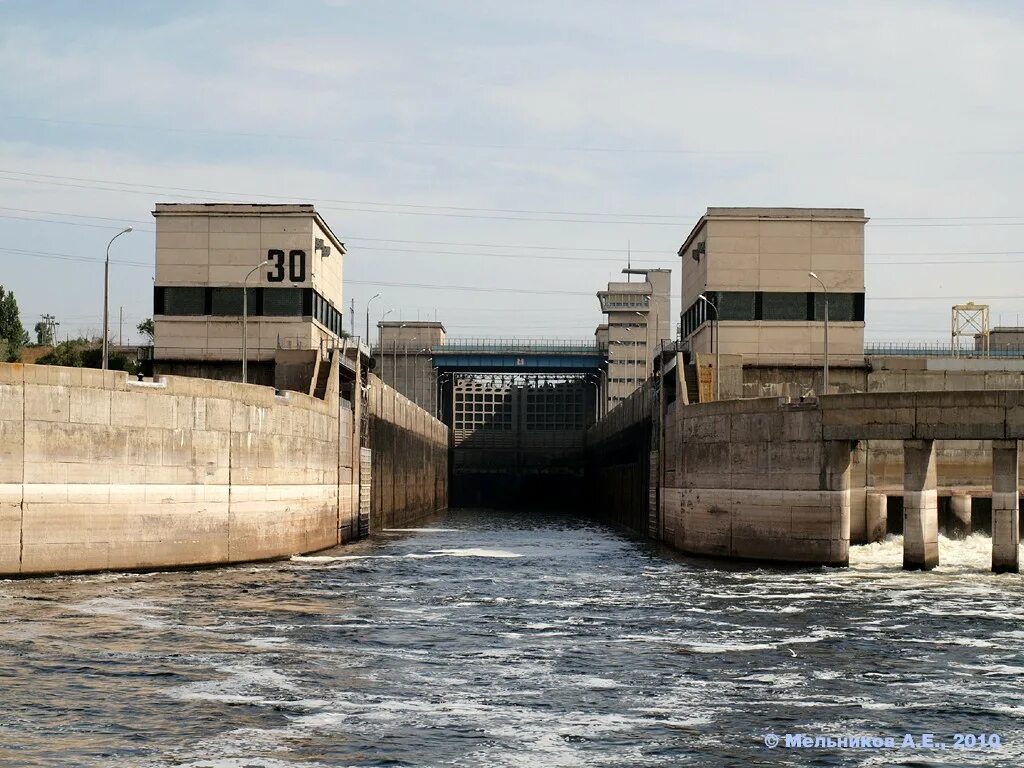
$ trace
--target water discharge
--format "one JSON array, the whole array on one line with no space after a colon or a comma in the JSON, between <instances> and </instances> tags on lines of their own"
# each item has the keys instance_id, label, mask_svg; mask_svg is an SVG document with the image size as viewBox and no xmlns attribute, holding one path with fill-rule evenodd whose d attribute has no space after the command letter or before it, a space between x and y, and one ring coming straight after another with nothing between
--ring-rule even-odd
<instances>
[{"instance_id":1,"label":"water discharge","mask_svg":"<svg viewBox=\"0 0 1024 768\"><path fill-rule=\"evenodd\" d=\"M371 542L285 562L194 572L87 576L0 582L0 763L23 766L471 766L1024 765L1024 582L1020 576L988 574L988 538L940 542L941 567L929 573L902 573L900 538L852 549L850 569L780 568L684 558L592 523L565 517L453 512L423 528L388 532ZM1004 744L998 751L925 753L910 751L767 750L763 739L767 732L848 735L998 733Z\"/></svg>"}]
</instances>

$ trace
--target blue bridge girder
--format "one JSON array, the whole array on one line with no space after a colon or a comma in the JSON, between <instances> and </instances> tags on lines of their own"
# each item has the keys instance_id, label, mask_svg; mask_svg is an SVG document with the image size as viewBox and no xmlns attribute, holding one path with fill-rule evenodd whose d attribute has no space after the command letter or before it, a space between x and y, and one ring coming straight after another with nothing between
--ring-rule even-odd
<instances>
[{"instance_id":1,"label":"blue bridge girder","mask_svg":"<svg viewBox=\"0 0 1024 768\"><path fill-rule=\"evenodd\" d=\"M605 366L605 355L591 342L548 340L477 339L473 340L449 340L446 344L430 348L430 353L434 367L441 371L549 373L586 374L599 372Z\"/></svg>"}]
</instances>

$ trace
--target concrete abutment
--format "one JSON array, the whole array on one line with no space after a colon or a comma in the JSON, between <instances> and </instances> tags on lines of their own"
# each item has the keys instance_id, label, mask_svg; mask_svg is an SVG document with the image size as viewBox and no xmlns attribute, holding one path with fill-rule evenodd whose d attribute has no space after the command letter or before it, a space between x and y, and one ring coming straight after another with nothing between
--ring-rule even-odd
<instances>
[{"instance_id":1,"label":"concrete abutment","mask_svg":"<svg viewBox=\"0 0 1024 768\"><path fill-rule=\"evenodd\" d=\"M1019 572L1019 440L995 440L992 445L992 571L998 573Z\"/></svg>"},{"instance_id":2,"label":"concrete abutment","mask_svg":"<svg viewBox=\"0 0 1024 768\"><path fill-rule=\"evenodd\" d=\"M904 539L903 568L907 570L931 570L939 564L938 541L938 504L935 448L933 440L906 440L904 444L904 488L903 529Z\"/></svg>"}]
</instances>

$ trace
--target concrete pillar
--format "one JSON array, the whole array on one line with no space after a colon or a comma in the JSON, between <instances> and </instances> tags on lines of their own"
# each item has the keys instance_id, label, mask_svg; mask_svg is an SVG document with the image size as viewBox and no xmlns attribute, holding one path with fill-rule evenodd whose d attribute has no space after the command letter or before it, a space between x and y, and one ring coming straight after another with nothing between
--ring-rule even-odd
<instances>
[{"instance_id":1,"label":"concrete pillar","mask_svg":"<svg viewBox=\"0 0 1024 768\"><path fill-rule=\"evenodd\" d=\"M876 492L869 492L866 499L866 539L867 543L883 541L887 532L887 494Z\"/></svg>"},{"instance_id":2,"label":"concrete pillar","mask_svg":"<svg viewBox=\"0 0 1024 768\"><path fill-rule=\"evenodd\" d=\"M993 440L992 445L992 570L997 573L1010 572L1015 573L1019 572L1019 559L1018 555L1019 541L1019 483L1018 442L1014 440Z\"/></svg>"},{"instance_id":3,"label":"concrete pillar","mask_svg":"<svg viewBox=\"0 0 1024 768\"><path fill-rule=\"evenodd\" d=\"M971 518L972 506L972 500L970 494L955 494L950 497L950 512L953 519L953 530L950 532L957 538L964 538L970 535L972 530Z\"/></svg>"},{"instance_id":4,"label":"concrete pillar","mask_svg":"<svg viewBox=\"0 0 1024 768\"><path fill-rule=\"evenodd\" d=\"M830 565L846 567L849 563L849 556L851 521L851 464L853 444L848 441L825 441L824 447L825 465L822 490L827 492L832 522L832 541L830 545Z\"/></svg>"},{"instance_id":5,"label":"concrete pillar","mask_svg":"<svg viewBox=\"0 0 1024 768\"><path fill-rule=\"evenodd\" d=\"M903 568L907 570L930 570L938 565L938 514L936 461L934 440L905 440L903 444L904 454L904 547Z\"/></svg>"}]
</instances>

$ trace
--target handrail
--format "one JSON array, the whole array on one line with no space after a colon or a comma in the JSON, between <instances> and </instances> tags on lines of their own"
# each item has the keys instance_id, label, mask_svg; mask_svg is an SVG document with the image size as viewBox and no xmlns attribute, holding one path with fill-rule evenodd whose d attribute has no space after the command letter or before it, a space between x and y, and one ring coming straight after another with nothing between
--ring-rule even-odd
<instances>
[{"instance_id":1,"label":"handrail","mask_svg":"<svg viewBox=\"0 0 1024 768\"><path fill-rule=\"evenodd\" d=\"M865 344L864 351L865 356L954 357L952 345L938 342L871 342ZM960 348L955 356L967 358L982 358L989 357L1012 358L1024 358L1024 347L1020 346L993 348L987 353L982 350Z\"/></svg>"},{"instance_id":2,"label":"handrail","mask_svg":"<svg viewBox=\"0 0 1024 768\"><path fill-rule=\"evenodd\" d=\"M553 352L599 354L600 348L595 340L498 338L448 338L442 344L433 346L432 350L436 352L466 352L470 351L494 353L511 352L533 353L540 352ZM399 339L397 344L403 343Z\"/></svg>"}]
</instances>

